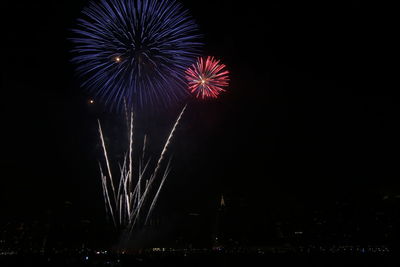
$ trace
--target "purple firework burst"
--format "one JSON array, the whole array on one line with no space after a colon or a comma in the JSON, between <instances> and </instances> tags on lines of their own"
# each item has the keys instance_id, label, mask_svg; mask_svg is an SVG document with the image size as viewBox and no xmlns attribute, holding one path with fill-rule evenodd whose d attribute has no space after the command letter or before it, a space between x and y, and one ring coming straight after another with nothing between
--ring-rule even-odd
<instances>
[{"instance_id":1,"label":"purple firework burst","mask_svg":"<svg viewBox=\"0 0 400 267\"><path fill-rule=\"evenodd\" d=\"M100 0L91 2L83 11L83 17L78 20L78 27L72 31L77 35L71 39L75 46L73 50L73 61L77 66L77 71L83 79L83 86L89 89L92 94L114 109L122 109L124 101L133 109L139 109L149 105L161 105L165 106L185 95L185 70L194 63L198 55L201 44L197 25L182 5L173 0Z\"/></svg>"}]
</instances>

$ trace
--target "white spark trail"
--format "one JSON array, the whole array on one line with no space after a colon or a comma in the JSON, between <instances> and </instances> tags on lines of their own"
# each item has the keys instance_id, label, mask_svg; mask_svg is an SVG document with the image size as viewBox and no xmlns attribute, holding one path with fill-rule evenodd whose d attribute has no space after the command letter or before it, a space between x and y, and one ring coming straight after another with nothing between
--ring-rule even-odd
<instances>
[{"instance_id":1,"label":"white spark trail","mask_svg":"<svg viewBox=\"0 0 400 267\"><path fill-rule=\"evenodd\" d=\"M186 109L187 105L185 105L178 117L173 127L161 153L155 170L152 176L151 177L151 181L154 180L160 168L161 164L162 161L170 143L176 129L180 121L183 114Z\"/></svg>"},{"instance_id":2,"label":"white spark trail","mask_svg":"<svg viewBox=\"0 0 400 267\"><path fill-rule=\"evenodd\" d=\"M158 199L159 194L168 175L171 169L170 168L171 158L169 161L167 166L164 172L164 174L161 182L158 188L156 195L155 195L151 204L147 215L145 221L145 225L146 225L150 216L151 215L155 205Z\"/></svg>"},{"instance_id":3,"label":"white spark trail","mask_svg":"<svg viewBox=\"0 0 400 267\"><path fill-rule=\"evenodd\" d=\"M142 151L137 155L138 159L137 170L135 169L134 160L134 115L132 111L128 119L128 110L124 109L127 122L129 145L123 159L123 163L119 165L119 180L114 180L111 169L108 154L100 121L98 120L99 133L106 165L107 173L103 173L100 161L99 165L106 211L111 217L116 228L129 230L129 233L140 224L147 224L151 216L159 198L160 193L170 172L171 158L169 159L162 176L153 196L152 188L163 165L164 158L167 153L169 146L187 106L185 105L181 111L174 124L163 147L153 170L148 171L151 162L151 158L145 160L148 139L146 134L144 137ZM146 215L145 220L142 220L141 214ZM144 179L144 187L142 185Z\"/></svg>"},{"instance_id":4,"label":"white spark trail","mask_svg":"<svg viewBox=\"0 0 400 267\"><path fill-rule=\"evenodd\" d=\"M124 183L124 178L126 175L126 157L127 157L125 154L124 159L124 163L121 169L121 166L119 166L120 172L120 177L118 189L117 194L117 199L119 199L121 195L121 190L124 190L125 192Z\"/></svg>"},{"instance_id":5,"label":"white spark trail","mask_svg":"<svg viewBox=\"0 0 400 267\"><path fill-rule=\"evenodd\" d=\"M108 202L109 208L113 222L115 227L117 226L114 215L113 206L112 208L111 202L110 200L108 191L107 186L106 176L103 175L103 172L100 164L99 164L101 176L103 189L104 194L106 197L105 201L107 204Z\"/></svg>"},{"instance_id":6,"label":"white spark trail","mask_svg":"<svg viewBox=\"0 0 400 267\"><path fill-rule=\"evenodd\" d=\"M133 174L132 167L132 154L133 136L133 112L131 112L130 123L130 127L129 129L130 133L129 140L129 170L128 172L129 174L128 179L129 177L128 184L128 188L131 188L132 180L132 172Z\"/></svg>"},{"instance_id":7,"label":"white spark trail","mask_svg":"<svg viewBox=\"0 0 400 267\"><path fill-rule=\"evenodd\" d=\"M143 147L142 152L142 160L143 162L145 157L145 153L147 142L147 135L144 135Z\"/></svg>"},{"instance_id":8,"label":"white spark trail","mask_svg":"<svg viewBox=\"0 0 400 267\"><path fill-rule=\"evenodd\" d=\"M117 202L114 185L111 171L109 162L106 148L102 131L100 122L98 119L98 123L100 136L101 141L104 153L104 155L106 162L108 172L111 185L113 193L115 203L117 204Z\"/></svg>"},{"instance_id":9,"label":"white spark trail","mask_svg":"<svg viewBox=\"0 0 400 267\"><path fill-rule=\"evenodd\" d=\"M156 167L147 184L146 185L145 190L138 204L137 211L134 221L134 223L136 222L143 204L145 202L147 195L150 190L155 179L161 166L162 161L170 143L175 131L177 127L178 126L183 114L186 109L187 105L185 105L175 122L175 123L170 133L161 153L157 163Z\"/></svg>"}]
</instances>

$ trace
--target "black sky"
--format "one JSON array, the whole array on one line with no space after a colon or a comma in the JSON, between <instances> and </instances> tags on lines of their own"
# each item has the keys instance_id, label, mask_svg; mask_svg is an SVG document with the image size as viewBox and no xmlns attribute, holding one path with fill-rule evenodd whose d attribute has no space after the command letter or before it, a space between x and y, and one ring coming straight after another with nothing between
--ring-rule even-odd
<instances>
[{"instance_id":1,"label":"black sky","mask_svg":"<svg viewBox=\"0 0 400 267\"><path fill-rule=\"evenodd\" d=\"M400 193L396 164L398 109L394 86L386 85L391 73L387 71L392 37L390 16L384 16L388 8L368 6L361 1L348 1L344 3L263 1L182 1L198 22L204 35L206 53L220 58L227 64L231 74L231 87L218 101L203 103L192 101L171 148L174 153L173 172L166 186L161 207L169 212L205 211L215 209L221 193L237 198L244 198L250 206L267 210L272 207L288 214L304 208L344 198L367 200L377 195ZM96 120L99 116L111 125L118 120L102 111L101 107L88 105L89 96L81 89L70 60L71 45L67 39L85 1L7 1L1 4L2 13L8 15L2 31L3 49L1 124L2 133L1 190L1 206L4 217L35 217L49 209L54 209L67 200L75 204L80 213L96 219L103 211L99 179L97 170L98 146ZM163 140L179 107L165 111L165 119L154 116L143 125L143 131L151 131L155 144ZM117 130L110 129L108 133L120 146L124 140L119 139Z\"/></svg>"}]
</instances>

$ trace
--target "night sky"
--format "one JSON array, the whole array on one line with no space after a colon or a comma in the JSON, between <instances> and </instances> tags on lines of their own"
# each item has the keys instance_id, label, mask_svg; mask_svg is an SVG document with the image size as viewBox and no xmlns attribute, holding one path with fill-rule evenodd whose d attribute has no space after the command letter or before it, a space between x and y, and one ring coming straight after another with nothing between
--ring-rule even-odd
<instances>
[{"instance_id":1,"label":"night sky","mask_svg":"<svg viewBox=\"0 0 400 267\"><path fill-rule=\"evenodd\" d=\"M323 206L341 199L365 201L387 194L400 194L397 163L398 145L398 100L393 96L397 86L388 86L386 82L391 75L387 66L392 37L390 17L383 16L381 8L366 5L361 1L348 1L344 4L296 1L292 3L281 1L187 1L182 1L196 19L204 35L205 53L221 58L231 72L231 86L218 100L202 102L191 100L171 146L174 155L172 172L162 194L159 207L164 213L213 212L217 207L221 192L229 199L242 199L254 213L252 219L277 212L288 215ZM96 121L99 117L105 124L105 132L117 149L125 144L124 134L118 128L122 118L108 112L99 103L87 104L90 97L79 85L79 80L70 61L72 44L68 40L85 1L10 1L1 3L2 13L8 15L2 30L3 50L1 123L2 145L0 200L3 218L36 218L63 205L66 200L72 202L79 215L95 220L104 220L103 204L97 161L100 157ZM149 132L155 152L165 138L182 105L176 105L163 112L163 116L144 114L139 132Z\"/></svg>"}]
</instances>

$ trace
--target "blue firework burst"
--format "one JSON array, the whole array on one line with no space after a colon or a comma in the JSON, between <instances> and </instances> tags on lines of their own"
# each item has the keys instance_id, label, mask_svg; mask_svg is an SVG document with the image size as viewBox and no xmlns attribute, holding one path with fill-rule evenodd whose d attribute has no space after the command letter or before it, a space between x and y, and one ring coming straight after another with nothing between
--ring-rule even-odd
<instances>
[{"instance_id":1,"label":"blue firework burst","mask_svg":"<svg viewBox=\"0 0 400 267\"><path fill-rule=\"evenodd\" d=\"M179 99L186 94L185 73L186 68L191 65L199 54L201 43L197 25L183 6L174 0L99 0L90 2L88 6L82 11L83 15L78 21L78 27L72 31L77 35L72 40L75 46L73 50L73 61L77 66L77 71L81 76L83 80L82 86L86 87L97 97L113 108L121 109L125 100L128 105L134 109L142 108L148 105L167 105Z\"/></svg>"}]
</instances>

